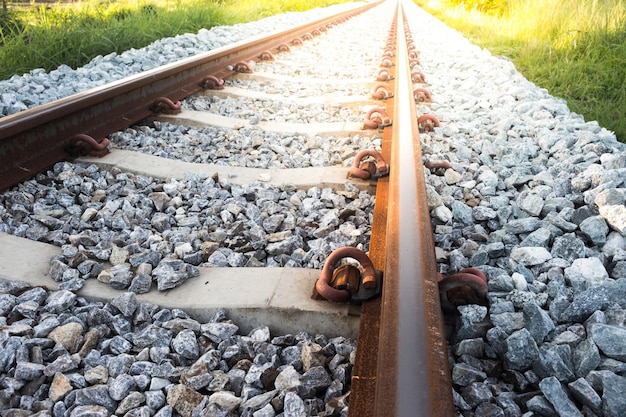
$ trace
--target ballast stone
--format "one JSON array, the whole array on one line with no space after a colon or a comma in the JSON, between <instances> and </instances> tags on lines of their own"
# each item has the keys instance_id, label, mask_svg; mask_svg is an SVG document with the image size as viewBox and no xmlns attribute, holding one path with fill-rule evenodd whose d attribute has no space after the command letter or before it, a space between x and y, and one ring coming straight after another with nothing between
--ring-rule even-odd
<instances>
[{"instance_id":1,"label":"ballast stone","mask_svg":"<svg viewBox=\"0 0 626 417\"><path fill-rule=\"evenodd\" d=\"M560 382L554 377L549 377L542 380L539 385L542 391L550 403L551 403L558 415L566 415L574 417L583 417L583 415L569 398L567 394L563 389Z\"/></svg>"},{"instance_id":2,"label":"ballast stone","mask_svg":"<svg viewBox=\"0 0 626 417\"><path fill-rule=\"evenodd\" d=\"M626 328L618 326L609 325L600 323L589 325L590 329L590 337L598 347L606 356L616 359L622 362L626 362L626 344L623 343L626 337Z\"/></svg>"},{"instance_id":3,"label":"ballast stone","mask_svg":"<svg viewBox=\"0 0 626 417\"><path fill-rule=\"evenodd\" d=\"M619 280L609 281L604 283L590 288L576 295L571 304L562 314L561 320L571 322L580 322L586 320L594 311L607 309L610 305L618 305L623 308L626 308L626 279L617 279Z\"/></svg>"}]
</instances>

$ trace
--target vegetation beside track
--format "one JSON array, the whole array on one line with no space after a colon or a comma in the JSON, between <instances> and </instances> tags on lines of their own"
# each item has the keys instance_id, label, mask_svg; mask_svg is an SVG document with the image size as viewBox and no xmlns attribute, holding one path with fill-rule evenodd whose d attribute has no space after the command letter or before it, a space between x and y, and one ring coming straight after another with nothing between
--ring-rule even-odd
<instances>
[{"instance_id":1,"label":"vegetation beside track","mask_svg":"<svg viewBox=\"0 0 626 417\"><path fill-rule=\"evenodd\" d=\"M0 17L0 79L6 79L15 74L20 75L38 67L50 71L63 64L76 68L87 63L96 56L143 47L158 39L186 33L195 33L202 28L248 22L288 11L302 11L344 2L349 0L172 0L85 0L73 2L15 2L11 0L1 0Z\"/></svg>"},{"instance_id":2,"label":"vegetation beside track","mask_svg":"<svg viewBox=\"0 0 626 417\"><path fill-rule=\"evenodd\" d=\"M505 1L485 0L414 0L417 4L463 34L474 43L489 50L494 54L508 57L529 80L546 89L553 95L567 100L569 109L584 116L586 120L596 120L604 127L615 132L620 142L626 142L626 0L509 0Z\"/></svg>"}]
</instances>

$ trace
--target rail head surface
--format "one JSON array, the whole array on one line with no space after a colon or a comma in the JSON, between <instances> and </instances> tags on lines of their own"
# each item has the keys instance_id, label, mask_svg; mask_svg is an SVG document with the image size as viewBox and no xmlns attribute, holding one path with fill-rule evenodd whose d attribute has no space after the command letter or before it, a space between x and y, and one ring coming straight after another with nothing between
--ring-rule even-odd
<instances>
[{"instance_id":1,"label":"rail head surface","mask_svg":"<svg viewBox=\"0 0 626 417\"><path fill-rule=\"evenodd\" d=\"M385 257L377 263L384 264L384 281L382 298L364 304L362 313L350 408L350 417L451 417L455 416L442 311L440 306L434 241L427 201L416 111L404 27L402 0L397 0L396 26L397 30L395 65L394 95L389 113L393 114L393 125L384 129L391 130L390 171L385 198L387 208L383 220L386 224L386 240L384 244L372 244L370 254L373 260ZM361 332L367 333L367 341L361 341ZM378 344L364 347L361 342ZM365 357L375 353L377 358Z\"/></svg>"},{"instance_id":2,"label":"rail head surface","mask_svg":"<svg viewBox=\"0 0 626 417\"><path fill-rule=\"evenodd\" d=\"M86 135L96 140L91 147L104 147L103 139L110 133L123 129L153 114L155 102L164 97L174 103L202 89L202 82L210 75L220 79L234 72L229 66L257 59L263 52L270 51L312 32L329 27L379 4L383 0L357 5L337 14L309 22L303 25L269 33L242 41L138 74L11 115L0 118L0 192L33 176L57 162L73 157L81 148L75 146L82 141L77 135Z\"/></svg>"}]
</instances>

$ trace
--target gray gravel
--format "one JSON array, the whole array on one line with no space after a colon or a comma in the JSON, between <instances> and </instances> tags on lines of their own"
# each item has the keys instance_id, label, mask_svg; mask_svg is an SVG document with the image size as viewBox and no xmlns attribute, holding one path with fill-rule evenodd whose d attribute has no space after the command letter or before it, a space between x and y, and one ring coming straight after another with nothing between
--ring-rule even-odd
<instances>
[{"instance_id":1,"label":"gray gravel","mask_svg":"<svg viewBox=\"0 0 626 417\"><path fill-rule=\"evenodd\" d=\"M228 98L222 99L217 97L198 96L182 101L182 108L191 110L204 111L230 117L245 119L253 119L260 121L302 123L318 123L345 122L356 123L363 122L364 116L362 110L342 106L338 104L319 104L301 105L296 102L282 101L270 101L245 98Z\"/></svg>"},{"instance_id":2,"label":"gray gravel","mask_svg":"<svg viewBox=\"0 0 626 417\"><path fill-rule=\"evenodd\" d=\"M255 91L261 91L270 94L277 94L292 98L297 97L302 97L306 98L320 96L361 96L367 98L371 95L371 89L359 83L351 84L347 84L316 82L307 82L306 79L297 79L297 81L283 80L281 82L265 81L259 81L252 79L238 78L230 78L225 80L225 86L235 87ZM265 69L259 64L255 69L255 73L261 73ZM278 55L279 59L282 56Z\"/></svg>"},{"instance_id":3,"label":"gray gravel","mask_svg":"<svg viewBox=\"0 0 626 417\"><path fill-rule=\"evenodd\" d=\"M151 304L138 302L133 292L122 293L108 303L90 303L68 290L50 292L40 288L25 288L16 283L0 283L0 310L2 314L0 369L2 376L0 403L2 416L197 416L232 416L319 415L346 415L351 371L354 363L355 341L341 337L331 338L305 333L272 337L266 325L255 328L246 334L239 334L239 327L227 319L224 311L218 310L209 322L201 323L189 317L184 311L163 309Z\"/></svg>"},{"instance_id":4,"label":"gray gravel","mask_svg":"<svg viewBox=\"0 0 626 417\"><path fill-rule=\"evenodd\" d=\"M155 121L148 124L138 125L110 135L109 138L116 148L132 150L170 159L174 159L188 162L270 169L339 166L351 166L355 156L363 149L381 149L382 138L377 135L368 136L356 135L345 137L297 135L273 133L253 128L229 129L210 127L201 128L187 127L159 121Z\"/></svg>"},{"instance_id":5,"label":"gray gravel","mask_svg":"<svg viewBox=\"0 0 626 417\"><path fill-rule=\"evenodd\" d=\"M197 259L236 266L270 258L273 266L288 265L300 258L319 268L325 257L299 248L300 238L310 248L338 243L366 247L371 197L347 186L341 193L319 190L305 192L260 186L234 187L197 177L164 183L120 172L104 173L94 167L62 163L55 166L56 178L44 176L2 196L0 229L63 246L63 256L53 261L53 270L68 289L55 292L6 284L0 293L3 326L0 334L1 402L14 415L193 415L189 404L198 406L194 415L296 416L315 415L344 415L355 342L303 334L272 338L263 327L244 336L221 314L208 323L197 323L181 312L138 303L130 291L104 305L90 305L72 292L86 277L99 276L98 265L102 259L121 266L107 278L115 287L139 291L149 280L141 275L161 277L163 288L193 277ZM568 110L566 103L524 79L507 60L490 55L422 12L406 8L433 101L432 107L418 106L418 113L433 112L441 121L441 127L420 136L425 159L448 159L454 167L442 176L425 173L440 271L447 274L472 265L486 272L489 280L489 306L463 305L450 320L450 364L458 416L626 416L626 146L617 142L612 133ZM217 138L215 159L244 166L280 166L290 152L310 153L309 149L296 144L302 137L272 136L279 144L269 159L246 157L247 140L266 140L264 132L180 128L165 123L135 127L119 134L119 143L141 143L152 153L193 161L198 156L184 151L199 137ZM307 161L312 165L347 161L356 144L346 143L347 154L335 160L320 153ZM299 240L291 252L269 254L269 245L291 239ZM312 229L297 224L307 208L318 216ZM248 202L271 201L273 213L260 214ZM180 142L148 139L156 129ZM240 216L265 220L246 229ZM204 191L215 197L218 207L199 197ZM263 71L282 71L288 64L264 66ZM142 245L159 257L142 259ZM357 21L356 31L378 26ZM268 82L266 92L286 91ZM193 229L201 217L207 231ZM316 74L327 74L328 67L317 65ZM226 149L222 138L227 138L235 147ZM335 77L347 76L348 71L337 69ZM80 231L81 223L89 223L90 230ZM284 224L296 224L282 235ZM235 249L251 245L249 252Z\"/></svg>"},{"instance_id":6,"label":"gray gravel","mask_svg":"<svg viewBox=\"0 0 626 417\"><path fill-rule=\"evenodd\" d=\"M388 33L384 33L385 28L381 27L380 21L372 25L351 26L350 31L345 31L341 27L335 28L344 33L349 42L342 42L340 37L328 37L324 36L316 37L300 46L293 47L288 57L283 60L284 53L276 55L276 61L262 61L256 64L255 71L266 72L293 77L309 77L317 79L334 81L343 79L347 80L364 79L371 83L372 70L377 69L381 59L381 54L378 45L384 46L384 42ZM360 37L365 41L358 45L353 41ZM323 51L324 61L319 59L320 51ZM312 65L301 65L310 61Z\"/></svg>"}]
</instances>

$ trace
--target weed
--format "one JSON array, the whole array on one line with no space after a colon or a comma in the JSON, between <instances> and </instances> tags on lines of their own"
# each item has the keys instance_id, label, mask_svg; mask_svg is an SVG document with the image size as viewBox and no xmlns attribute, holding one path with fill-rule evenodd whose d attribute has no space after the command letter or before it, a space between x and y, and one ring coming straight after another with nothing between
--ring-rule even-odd
<instances>
[{"instance_id":1,"label":"weed","mask_svg":"<svg viewBox=\"0 0 626 417\"><path fill-rule=\"evenodd\" d=\"M143 5L141 8L141 13L145 15L152 16L156 16L157 14L157 10L156 6L151 4L146 4L148 5Z\"/></svg>"},{"instance_id":2,"label":"weed","mask_svg":"<svg viewBox=\"0 0 626 417\"><path fill-rule=\"evenodd\" d=\"M7 40L15 36L20 33L24 31L24 26L22 22L16 14L10 10L3 8L0 11L0 44L2 44Z\"/></svg>"}]
</instances>

